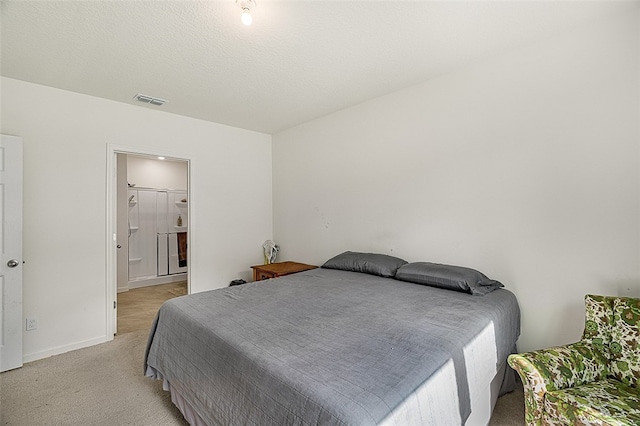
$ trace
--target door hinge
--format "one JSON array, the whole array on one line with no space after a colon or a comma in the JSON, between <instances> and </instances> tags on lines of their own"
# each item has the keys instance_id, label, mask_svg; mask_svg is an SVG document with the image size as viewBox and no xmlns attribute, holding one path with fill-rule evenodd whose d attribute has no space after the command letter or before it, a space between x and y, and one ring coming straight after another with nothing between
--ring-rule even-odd
<instances>
[{"instance_id":1,"label":"door hinge","mask_svg":"<svg viewBox=\"0 0 640 426\"><path fill-rule=\"evenodd\" d=\"M116 309L117 305L117 301L114 301L113 306L114 309Z\"/></svg>"}]
</instances>

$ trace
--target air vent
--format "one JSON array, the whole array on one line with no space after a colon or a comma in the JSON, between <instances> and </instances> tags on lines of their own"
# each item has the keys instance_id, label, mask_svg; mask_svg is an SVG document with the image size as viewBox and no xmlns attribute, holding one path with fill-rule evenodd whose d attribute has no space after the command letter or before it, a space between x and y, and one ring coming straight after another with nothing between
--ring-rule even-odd
<instances>
[{"instance_id":1,"label":"air vent","mask_svg":"<svg viewBox=\"0 0 640 426\"><path fill-rule=\"evenodd\" d=\"M146 103L158 106L161 106L168 101L163 99L157 98L156 98L138 93L132 98L139 102Z\"/></svg>"}]
</instances>

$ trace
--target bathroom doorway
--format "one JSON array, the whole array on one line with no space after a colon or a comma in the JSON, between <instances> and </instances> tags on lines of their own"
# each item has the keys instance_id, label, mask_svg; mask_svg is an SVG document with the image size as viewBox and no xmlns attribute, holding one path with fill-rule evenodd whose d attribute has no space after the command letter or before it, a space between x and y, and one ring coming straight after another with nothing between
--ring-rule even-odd
<instances>
[{"instance_id":1,"label":"bathroom doorway","mask_svg":"<svg viewBox=\"0 0 640 426\"><path fill-rule=\"evenodd\" d=\"M188 265L187 244L189 227L188 200L188 162L184 160L121 153L117 154L117 222L118 226L117 287L117 334L149 328L157 310L164 301L187 293L187 269Z\"/></svg>"},{"instance_id":2,"label":"bathroom doorway","mask_svg":"<svg viewBox=\"0 0 640 426\"><path fill-rule=\"evenodd\" d=\"M189 293L190 250L189 242L192 229L190 225L190 159L171 156L121 150L110 146L108 152L111 164L108 176L108 227L107 279L108 303L107 334L114 335L146 328L148 330L158 308L165 300ZM120 320L129 322L120 327Z\"/></svg>"}]
</instances>

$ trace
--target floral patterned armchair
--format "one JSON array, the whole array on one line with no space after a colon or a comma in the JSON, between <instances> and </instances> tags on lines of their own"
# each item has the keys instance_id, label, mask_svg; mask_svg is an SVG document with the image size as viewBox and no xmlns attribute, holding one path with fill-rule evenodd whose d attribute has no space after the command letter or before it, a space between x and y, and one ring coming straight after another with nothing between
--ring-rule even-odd
<instances>
[{"instance_id":1,"label":"floral patterned armchair","mask_svg":"<svg viewBox=\"0 0 640 426\"><path fill-rule=\"evenodd\" d=\"M565 424L578 425L640 425L640 299L585 295L586 316L585 328L581 341L572 344L509 356L508 363L520 376L524 386L525 408L525 422L529 425Z\"/></svg>"}]
</instances>

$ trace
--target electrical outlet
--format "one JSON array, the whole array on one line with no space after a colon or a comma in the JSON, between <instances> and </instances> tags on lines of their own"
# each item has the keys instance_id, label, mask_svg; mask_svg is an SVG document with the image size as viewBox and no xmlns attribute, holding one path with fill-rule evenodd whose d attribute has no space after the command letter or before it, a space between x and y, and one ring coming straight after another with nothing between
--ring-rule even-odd
<instances>
[{"instance_id":1,"label":"electrical outlet","mask_svg":"<svg viewBox=\"0 0 640 426\"><path fill-rule=\"evenodd\" d=\"M27 318L26 319L26 331L30 331L38 329L37 328L37 319L33 317Z\"/></svg>"}]
</instances>

